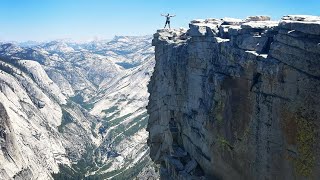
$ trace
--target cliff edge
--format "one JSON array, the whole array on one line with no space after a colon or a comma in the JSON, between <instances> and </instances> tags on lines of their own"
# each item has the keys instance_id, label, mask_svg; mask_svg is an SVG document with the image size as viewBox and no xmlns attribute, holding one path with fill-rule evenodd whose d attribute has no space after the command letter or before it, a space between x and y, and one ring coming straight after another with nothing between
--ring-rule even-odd
<instances>
[{"instance_id":1,"label":"cliff edge","mask_svg":"<svg viewBox=\"0 0 320 180\"><path fill-rule=\"evenodd\" d=\"M150 156L156 163L161 164L160 174L162 179L294 179L315 179L320 177L320 140L319 136L320 114L320 17L300 15L285 16L279 21L272 21L266 16L252 16L244 20L231 18L198 20L193 20L189 25L190 29L169 30L163 29L154 34L153 44L155 48L156 65L148 87L150 93L149 102L147 109L150 116L147 129L149 133Z\"/></svg>"}]
</instances>

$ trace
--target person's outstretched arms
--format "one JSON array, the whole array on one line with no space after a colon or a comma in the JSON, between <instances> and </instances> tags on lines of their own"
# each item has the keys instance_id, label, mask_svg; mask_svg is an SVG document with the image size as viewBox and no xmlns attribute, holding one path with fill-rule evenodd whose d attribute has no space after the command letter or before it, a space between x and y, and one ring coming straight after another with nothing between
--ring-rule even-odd
<instances>
[{"instance_id":1,"label":"person's outstretched arms","mask_svg":"<svg viewBox=\"0 0 320 180\"><path fill-rule=\"evenodd\" d=\"M177 15L170 15L170 17L175 17Z\"/></svg>"}]
</instances>

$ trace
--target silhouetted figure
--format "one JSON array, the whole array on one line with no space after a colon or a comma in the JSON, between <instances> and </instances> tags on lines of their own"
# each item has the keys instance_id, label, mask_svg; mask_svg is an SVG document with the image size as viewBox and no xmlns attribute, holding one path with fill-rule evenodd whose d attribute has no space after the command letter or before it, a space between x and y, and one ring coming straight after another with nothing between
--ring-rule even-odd
<instances>
[{"instance_id":1,"label":"silhouetted figure","mask_svg":"<svg viewBox=\"0 0 320 180\"><path fill-rule=\"evenodd\" d=\"M166 18L166 22L164 27L165 29L168 24L169 28L170 30L170 19L171 17L175 17L175 15L171 15L168 13L167 15L161 14L161 16L165 16Z\"/></svg>"}]
</instances>

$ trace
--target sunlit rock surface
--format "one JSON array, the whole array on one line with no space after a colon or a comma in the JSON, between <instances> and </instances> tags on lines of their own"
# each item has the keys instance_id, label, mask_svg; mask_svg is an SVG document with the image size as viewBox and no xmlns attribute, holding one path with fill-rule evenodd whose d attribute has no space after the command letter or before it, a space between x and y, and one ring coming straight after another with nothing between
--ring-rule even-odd
<instances>
[{"instance_id":1,"label":"sunlit rock surface","mask_svg":"<svg viewBox=\"0 0 320 180\"><path fill-rule=\"evenodd\" d=\"M153 44L155 48L156 65L148 89L150 93L148 108L149 120L148 124L150 155L154 162L161 164L161 179L302 179L316 179L320 177L320 144L319 137L320 115L320 17L297 15L284 16L280 21L270 21L270 17L260 16L255 16L242 20L230 18L218 19L195 20L190 23L188 30L160 30L154 35Z\"/></svg>"},{"instance_id":2,"label":"sunlit rock surface","mask_svg":"<svg viewBox=\"0 0 320 180\"><path fill-rule=\"evenodd\" d=\"M85 43L79 43L61 40L45 43L24 43L20 44L0 43L0 176L0 180L19 179L27 180L32 179L136 179L159 179L157 169L149 156L149 148L146 143L148 136L146 129L148 117L146 110L148 99L147 85L154 67L154 49L151 45L152 36L117 36L112 40L106 41L102 40Z\"/></svg>"}]
</instances>

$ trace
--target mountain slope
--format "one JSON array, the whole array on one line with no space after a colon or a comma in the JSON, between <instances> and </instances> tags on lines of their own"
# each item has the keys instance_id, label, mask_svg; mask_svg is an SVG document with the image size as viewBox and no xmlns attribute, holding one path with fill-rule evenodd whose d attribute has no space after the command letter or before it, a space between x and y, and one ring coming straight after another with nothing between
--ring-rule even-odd
<instances>
[{"instance_id":1,"label":"mountain slope","mask_svg":"<svg viewBox=\"0 0 320 180\"><path fill-rule=\"evenodd\" d=\"M45 113L41 121L49 123L54 120L48 116L55 116L55 124L50 127L46 126L42 131L46 133L60 145L61 157L50 158L55 162L49 165L55 167L42 171L47 173L46 179L51 177L52 172L55 179L68 178L95 178L102 179L109 178L118 179L127 178L132 179L139 174L139 178L157 178L157 174L148 155L149 149L146 145L147 133L145 129L148 118L145 108L148 97L146 87L153 69L154 64L153 49L150 44L151 36L139 37L117 37L110 42L102 41L83 44L65 41L57 41L46 43L41 43L34 46L21 47L14 44L0 44L0 56L10 62L20 63L18 69L25 72L25 78L29 78L42 93L49 97L43 101L42 96L31 98L31 102L39 109L43 111L50 102L54 104L54 111L39 112L35 110L34 114ZM37 179L34 175L39 172L32 169L26 174ZM11 118L8 122L13 122L16 118ZM35 95L28 90L29 96ZM20 111L25 114L29 109ZM31 147L30 151L38 152ZM32 133L25 130L26 135ZM48 150L47 154L55 154ZM35 157L32 161L39 161ZM43 169L50 166L43 165ZM21 131L27 127L23 126ZM29 164L24 167L31 167Z\"/></svg>"},{"instance_id":2,"label":"mountain slope","mask_svg":"<svg viewBox=\"0 0 320 180\"><path fill-rule=\"evenodd\" d=\"M142 65L132 69L127 70L120 76L101 88L98 96L93 99L95 105L91 111L92 114L102 118L106 128L104 135L105 142L99 148L100 152L107 150L109 150L113 153L107 156L105 163L112 167L95 173L96 175L101 174L100 178L112 177L102 174L118 174L117 176L113 176L113 178L125 177L123 174L127 171L135 171L139 172L144 167L148 164L151 164L148 155L149 151L146 142L148 134L145 129L148 118L145 107L147 103L148 95L146 87L153 69L154 63L154 59L152 55ZM140 165L140 170L136 166Z\"/></svg>"},{"instance_id":3,"label":"mountain slope","mask_svg":"<svg viewBox=\"0 0 320 180\"><path fill-rule=\"evenodd\" d=\"M34 61L24 60L0 60L0 72L1 90L0 94L1 108L1 156L1 174L4 179L15 178L27 179L32 178L38 179L39 178L51 179L51 173L59 172L59 164L71 165L72 161L77 161L82 154L84 149L84 142L100 141L92 136L91 132L84 132L82 137L78 138L78 142L74 141L72 137L65 136L59 132L59 126L64 129L63 125L67 114L68 117L76 122L82 122L89 124L96 119L92 118L85 118L73 109L65 108L66 102L66 98L61 92L57 85L47 76L41 65ZM84 123L81 125L73 128L80 136ZM75 157L73 158L68 157L68 153L74 153Z\"/></svg>"}]
</instances>

